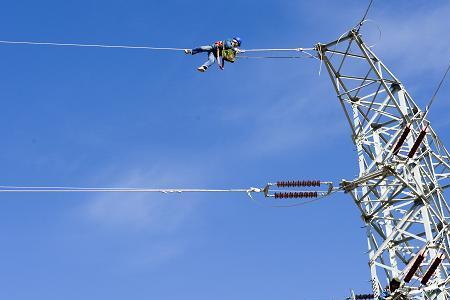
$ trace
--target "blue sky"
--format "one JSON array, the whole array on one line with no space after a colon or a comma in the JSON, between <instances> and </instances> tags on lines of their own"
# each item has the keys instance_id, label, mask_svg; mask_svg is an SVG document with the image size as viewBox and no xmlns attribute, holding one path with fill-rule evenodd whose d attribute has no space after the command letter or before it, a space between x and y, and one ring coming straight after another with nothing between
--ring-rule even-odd
<instances>
[{"instance_id":1,"label":"blue sky","mask_svg":"<svg viewBox=\"0 0 450 300\"><path fill-rule=\"evenodd\" d=\"M213 68L203 75L194 69L206 59L202 56L188 57L178 53L111 49L61 48L30 46L0 46L0 102L1 162L0 182L4 185L194 187L216 188L261 186L268 182L284 179L319 179L336 181L357 175L356 157L342 111L326 74L318 75L318 64L312 60L240 60L222 72ZM338 195L313 205L289 209L273 209L255 204L243 195L182 195L19 194L0 196L0 297L7 299L285 299L316 300L345 298L350 287L361 293L369 291L366 244L359 213L348 195ZM244 39L243 48L307 47L334 39L357 22L367 5L366 1L283 1L238 1L225 8L222 1L87 1L17 1L2 2L0 13L1 40L20 40L142 45L189 48L238 34ZM383 35L374 50L403 82L418 104L424 107L448 64L450 45L448 41L450 4L446 1L414 1L375 1L369 16L380 25ZM450 143L449 101L450 85L446 82L430 114L432 124L445 143ZM376 28L368 24L364 35L375 41Z\"/></svg>"}]
</instances>

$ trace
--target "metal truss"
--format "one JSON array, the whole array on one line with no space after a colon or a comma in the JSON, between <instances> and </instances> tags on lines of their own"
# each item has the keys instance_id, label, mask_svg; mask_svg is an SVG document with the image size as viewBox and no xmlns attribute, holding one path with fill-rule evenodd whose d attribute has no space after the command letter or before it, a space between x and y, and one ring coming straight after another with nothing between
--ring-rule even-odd
<instances>
[{"instance_id":1,"label":"metal truss","mask_svg":"<svg viewBox=\"0 0 450 300\"><path fill-rule=\"evenodd\" d=\"M270 183L264 188L230 189L181 189L37 187L0 186L0 193L35 192L110 192L133 193L137 192L174 193L202 192L213 193L245 193L251 197L255 192L274 199L319 198L328 196L334 192L344 190L350 194L359 209L366 227L369 261L373 293L352 297L357 300L379 297L385 285L395 278L404 282L389 298L408 298L445 300L449 298L450 286L450 245L449 230L450 208L444 197L445 190L450 186L450 155L426 118L427 113L420 109L401 83L363 40L359 32L372 3L371 1L360 24L334 41L327 44L317 44L315 48L275 49L248 49L241 52L295 51L314 57L309 51L316 50L331 79L346 118L350 126L353 141L357 149L359 169L359 178L342 182L340 188L336 189L332 182L312 181L293 181ZM140 46L75 44L21 41L0 41L0 44L14 44L79 47L115 48L172 51L184 51L189 49ZM299 58L300 56L249 57L240 58ZM327 190L316 190L323 184L329 185Z\"/></svg>"},{"instance_id":2,"label":"metal truss","mask_svg":"<svg viewBox=\"0 0 450 300\"><path fill-rule=\"evenodd\" d=\"M422 112L403 85L364 42L358 30L354 28L337 40L327 44L316 44L316 50L331 79L339 100L351 129L352 138L357 150L359 169L359 177L349 181L342 181L341 185L353 198L360 211L367 230L367 239L371 280L375 298L379 296L384 287L394 278L398 278L404 282L393 298L447 299L450 291L450 251L449 228L450 208L445 199L444 192L450 185L450 155Z\"/></svg>"}]
</instances>

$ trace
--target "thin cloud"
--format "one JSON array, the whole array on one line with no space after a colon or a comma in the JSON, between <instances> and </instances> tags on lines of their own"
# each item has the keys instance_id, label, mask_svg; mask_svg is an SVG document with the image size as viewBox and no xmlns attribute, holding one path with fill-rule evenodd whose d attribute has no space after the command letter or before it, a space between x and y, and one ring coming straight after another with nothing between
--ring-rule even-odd
<instances>
[{"instance_id":1,"label":"thin cloud","mask_svg":"<svg viewBox=\"0 0 450 300\"><path fill-rule=\"evenodd\" d=\"M396 68L401 70L402 73L419 72L433 72L440 71L447 62L450 57L450 43L448 38L448 32L450 32L450 24L447 19L450 13L450 3L447 2L440 5L436 4L414 10L410 9L405 12L396 9L384 11L376 19L382 29L382 39L375 49L375 51L380 53L382 57L396 63Z\"/></svg>"},{"instance_id":2,"label":"thin cloud","mask_svg":"<svg viewBox=\"0 0 450 300\"><path fill-rule=\"evenodd\" d=\"M247 127L246 134L242 136L240 144L235 146L239 147L243 155L257 157L271 155L295 149L301 150L303 145L319 145L329 142L330 137L346 133L346 123L342 121L342 112L337 104L338 100L333 93L323 91L331 91L331 83L328 76L312 76L311 78L298 84L290 84L283 94L277 97L276 101L269 101L257 104L253 102L247 103L245 107L228 111L223 116L223 120ZM303 87L310 86L314 84L316 88L305 93ZM327 118L328 122L318 121ZM251 107L260 107L257 111ZM330 122L336 125L329 127ZM280 82L280 86L286 83Z\"/></svg>"},{"instance_id":3,"label":"thin cloud","mask_svg":"<svg viewBox=\"0 0 450 300\"><path fill-rule=\"evenodd\" d=\"M149 244L142 248L136 249L134 255L127 260L130 267L135 268L141 268L146 269L152 266L157 266L171 260L183 255L187 250L189 246L186 242L179 239L171 239L169 240L162 240L157 243L153 243Z\"/></svg>"},{"instance_id":4,"label":"thin cloud","mask_svg":"<svg viewBox=\"0 0 450 300\"><path fill-rule=\"evenodd\" d=\"M148 193L121 193L109 194L108 193L95 196L92 200L87 203L83 209L83 213L88 220L96 224L102 228L121 230L144 231L153 235L175 233L189 219L193 217L199 200L198 196L194 197L184 194L180 198L180 195L168 195ZM197 181L204 177L195 169L184 169L181 167L172 168L172 171L167 171L171 167L157 167L149 171L145 171L139 168L135 168L119 178L110 182L115 182L114 186L123 187L163 187L172 188L189 186L194 184L193 177Z\"/></svg>"}]
</instances>

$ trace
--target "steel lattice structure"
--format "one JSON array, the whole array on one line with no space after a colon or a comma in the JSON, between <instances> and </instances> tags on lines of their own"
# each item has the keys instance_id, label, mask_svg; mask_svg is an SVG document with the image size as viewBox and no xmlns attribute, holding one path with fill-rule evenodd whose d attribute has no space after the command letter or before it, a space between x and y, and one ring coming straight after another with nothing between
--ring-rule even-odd
<instances>
[{"instance_id":1,"label":"steel lattice structure","mask_svg":"<svg viewBox=\"0 0 450 300\"><path fill-rule=\"evenodd\" d=\"M428 111L421 110L401 83L363 40L359 31L370 8L372 0L360 24L334 41L326 44L318 44L313 48L277 49L247 49L240 52L294 51L315 58L309 51L317 51L318 57L328 72L349 125L358 156L359 176L353 180L343 180L339 189L334 187L333 182L316 180L269 183L263 188L231 189L178 189L129 188L38 187L0 186L0 193L34 192L77 192L166 193L247 193L252 199L252 194L258 193L275 199L322 198L343 190L351 195L361 213L366 228L370 270L373 294L360 295L353 299L370 299L379 297L385 285L395 279L404 283L388 298L445 300L450 298L450 246L449 229L450 208L443 193L450 185L450 155L431 126L427 116ZM133 49L172 51L184 51L189 49L140 46L78 44L20 41L0 41L0 44L12 44ZM298 55L293 57L263 57L241 56L241 58L302 58ZM322 185L328 185L328 190L317 190Z\"/></svg>"},{"instance_id":2,"label":"steel lattice structure","mask_svg":"<svg viewBox=\"0 0 450 300\"><path fill-rule=\"evenodd\" d=\"M444 191L450 184L450 155L427 120L426 115L416 104L403 85L364 42L359 30L355 28L329 44L316 44L316 50L330 77L352 132L352 138L357 150L359 169L359 177L350 181L342 181L342 186L353 198L360 211L367 228L367 242L369 250L369 263L374 297L377 298L384 287L393 278L399 278L405 282L403 287L399 289L394 298L447 299L450 289L450 242L448 234L449 228L450 208L444 197ZM439 268L432 272L435 265Z\"/></svg>"}]
</instances>

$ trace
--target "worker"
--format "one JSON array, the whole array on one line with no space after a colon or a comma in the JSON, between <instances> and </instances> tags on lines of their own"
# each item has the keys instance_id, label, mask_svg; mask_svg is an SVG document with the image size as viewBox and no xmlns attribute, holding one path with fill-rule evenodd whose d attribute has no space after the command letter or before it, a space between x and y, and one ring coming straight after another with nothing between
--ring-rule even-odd
<instances>
[{"instance_id":1,"label":"worker","mask_svg":"<svg viewBox=\"0 0 450 300\"><path fill-rule=\"evenodd\" d=\"M211 45L203 46L193 49L184 49L185 54L190 54L194 55L198 53L208 53L208 61L207 61L197 69L200 72L205 72L208 68L214 64L217 58L219 63L219 67L223 70L225 60L230 62L234 62L236 53L243 52L237 47L240 47L242 43L242 39L238 37L234 37L234 38L223 41L218 41Z\"/></svg>"}]
</instances>

